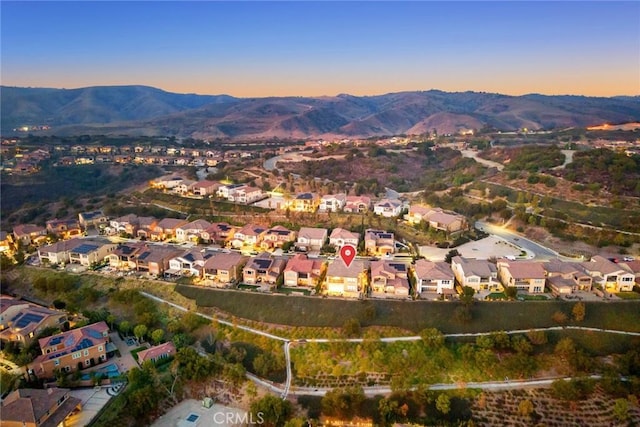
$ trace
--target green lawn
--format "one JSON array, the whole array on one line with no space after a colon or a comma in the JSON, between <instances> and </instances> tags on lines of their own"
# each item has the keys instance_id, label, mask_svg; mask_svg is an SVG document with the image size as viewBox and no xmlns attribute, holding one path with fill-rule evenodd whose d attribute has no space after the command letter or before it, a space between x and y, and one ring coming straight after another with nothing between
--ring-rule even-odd
<instances>
[{"instance_id":1,"label":"green lawn","mask_svg":"<svg viewBox=\"0 0 640 427\"><path fill-rule=\"evenodd\" d=\"M195 300L200 307L214 307L238 317L263 322L293 326L326 327L341 327L348 318L358 318L363 326L393 326L416 332L426 328L434 327L445 333L472 332L558 326L551 320L555 311L563 311L570 319L573 302L552 300L547 301L509 302L477 302L473 308L473 319L467 324L456 321L453 313L458 303L450 303L423 301L389 301L377 300L355 301L314 297L305 297L226 291L177 285L175 289L183 296ZM621 301L617 302L586 302L586 320L579 325L584 326L633 331L640 331L640 301Z\"/></svg>"},{"instance_id":2,"label":"green lawn","mask_svg":"<svg viewBox=\"0 0 640 427\"><path fill-rule=\"evenodd\" d=\"M619 292L615 294L615 295L620 298L626 300L636 300L640 299L640 294L635 292Z\"/></svg>"}]
</instances>

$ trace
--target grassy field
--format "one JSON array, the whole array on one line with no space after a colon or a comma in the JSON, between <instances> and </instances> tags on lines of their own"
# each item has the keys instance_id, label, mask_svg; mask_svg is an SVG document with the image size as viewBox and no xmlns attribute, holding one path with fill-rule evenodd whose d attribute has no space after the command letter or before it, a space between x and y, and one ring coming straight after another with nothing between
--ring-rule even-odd
<instances>
[{"instance_id":1,"label":"grassy field","mask_svg":"<svg viewBox=\"0 0 640 427\"><path fill-rule=\"evenodd\" d=\"M392 326L416 332L426 328L434 327L445 333L473 332L558 326L551 318L556 311L563 311L569 318L574 303L561 301L499 302L477 302L473 308L473 319L468 323L461 323L453 316L456 303L419 301L383 301L379 300L353 301L335 299L298 297L281 295L271 295L198 288L177 285L175 290L182 295L197 302L199 307L213 307L238 317L262 322L294 326L325 327L341 327L348 318L358 318L363 326ZM632 331L640 331L640 301L623 301L614 303L586 303L586 319L579 325L593 327Z\"/></svg>"}]
</instances>

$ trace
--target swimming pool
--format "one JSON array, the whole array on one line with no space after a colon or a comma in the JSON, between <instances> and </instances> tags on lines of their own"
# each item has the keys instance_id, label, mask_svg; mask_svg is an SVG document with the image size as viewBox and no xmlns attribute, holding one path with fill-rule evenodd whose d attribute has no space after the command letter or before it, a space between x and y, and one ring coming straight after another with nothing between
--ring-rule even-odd
<instances>
[{"instance_id":1,"label":"swimming pool","mask_svg":"<svg viewBox=\"0 0 640 427\"><path fill-rule=\"evenodd\" d=\"M104 377L111 379L120 376L120 372L118 367L116 363L111 363L111 364L103 366L91 372L100 373ZM83 373L81 376L81 380L91 380L91 373Z\"/></svg>"}]
</instances>

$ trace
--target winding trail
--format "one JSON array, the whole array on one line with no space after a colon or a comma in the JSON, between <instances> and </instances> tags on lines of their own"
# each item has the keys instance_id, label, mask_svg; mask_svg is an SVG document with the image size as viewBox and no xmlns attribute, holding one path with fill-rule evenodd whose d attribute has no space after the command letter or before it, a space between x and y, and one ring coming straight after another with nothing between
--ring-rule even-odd
<instances>
[{"instance_id":1,"label":"winding trail","mask_svg":"<svg viewBox=\"0 0 640 427\"><path fill-rule=\"evenodd\" d=\"M311 388L299 387L291 388L292 374L290 352L290 346L292 342L299 343L320 343L343 342L359 343L369 340L364 338L334 339L313 338L293 340L275 335L264 331L246 326L240 325L195 311L193 313L212 321L243 330L262 336L284 342L284 350L286 366L286 380L284 385L272 383L249 373L245 374L248 379L267 388L280 395L284 400L289 395L311 395L322 396L333 388ZM546 386L559 379L568 380L572 378L558 377L551 378L519 381L515 380L496 381L488 382L448 383L433 384L428 387L433 390L449 390L463 388L476 388L486 390L497 390ZM576 330L610 333L623 335L640 337L640 332L635 332L576 326L559 326L557 327L524 329L503 331L508 334L520 334L532 331ZM183 312L192 312L188 308L179 305L143 291L139 291L141 295L158 302L167 304ZM369 396L391 393L391 388L384 386L364 387L365 394ZM419 336L401 336L399 337L386 337L378 339L382 342L417 341L423 339ZM494 334L495 332L443 334L444 338L467 337L476 337ZM598 375L591 378L600 378Z\"/></svg>"}]
</instances>

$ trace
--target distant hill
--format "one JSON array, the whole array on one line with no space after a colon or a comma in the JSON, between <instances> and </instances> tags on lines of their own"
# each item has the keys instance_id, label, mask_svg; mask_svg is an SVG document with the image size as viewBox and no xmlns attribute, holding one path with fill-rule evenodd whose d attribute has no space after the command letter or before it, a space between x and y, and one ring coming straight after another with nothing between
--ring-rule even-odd
<instances>
[{"instance_id":1,"label":"distant hill","mask_svg":"<svg viewBox=\"0 0 640 427\"><path fill-rule=\"evenodd\" d=\"M173 135L185 137L208 138L217 137L250 139L277 138L306 138L365 137L381 135L418 134L435 130L439 133L453 133L463 129L478 129L486 125L504 131L523 128L544 129L593 126L601 124L640 121L640 97L632 96L605 98L600 97L531 95L515 96L474 92L449 93L435 90L358 97L344 94L333 97L300 97L236 98L225 95L176 94L145 86L105 86L69 90L1 87L1 117L3 135L15 127L27 125L51 125L50 133L58 135L89 133L143 135Z\"/></svg>"}]
</instances>

